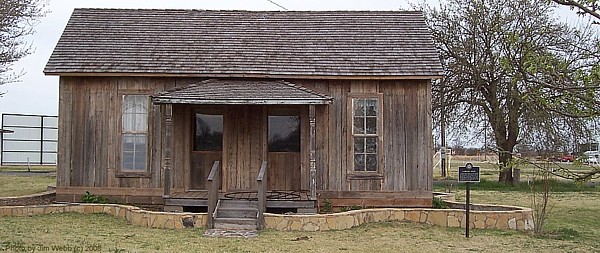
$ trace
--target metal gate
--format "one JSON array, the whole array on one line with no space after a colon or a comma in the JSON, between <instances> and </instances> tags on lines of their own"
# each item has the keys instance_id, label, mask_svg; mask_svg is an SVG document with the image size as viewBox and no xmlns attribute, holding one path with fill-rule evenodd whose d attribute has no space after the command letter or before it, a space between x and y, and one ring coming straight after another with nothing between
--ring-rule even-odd
<instances>
[{"instance_id":1,"label":"metal gate","mask_svg":"<svg viewBox=\"0 0 600 253\"><path fill-rule=\"evenodd\" d=\"M2 133L0 133L0 148L1 154L0 165L56 165L57 155L58 125L58 116L35 115L15 114L2 114Z\"/></svg>"}]
</instances>

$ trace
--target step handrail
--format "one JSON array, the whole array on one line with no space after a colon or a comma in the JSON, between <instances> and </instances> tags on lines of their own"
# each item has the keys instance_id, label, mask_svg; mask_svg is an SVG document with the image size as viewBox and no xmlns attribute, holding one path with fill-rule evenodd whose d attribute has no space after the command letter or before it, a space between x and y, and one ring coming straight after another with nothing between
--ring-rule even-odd
<instances>
[{"instance_id":1,"label":"step handrail","mask_svg":"<svg viewBox=\"0 0 600 253\"><path fill-rule=\"evenodd\" d=\"M267 161L263 161L257 177L258 189L258 202L257 223L257 227L259 230L264 228L264 213L266 209L266 185L267 173L266 175L267 169Z\"/></svg>"},{"instance_id":2,"label":"step handrail","mask_svg":"<svg viewBox=\"0 0 600 253\"><path fill-rule=\"evenodd\" d=\"M220 171L219 167L220 161L215 161L212 166L211 170L207 179L208 185L208 219L207 224L210 229L214 228L214 220L216 213L219 197L219 189L221 184Z\"/></svg>"}]
</instances>

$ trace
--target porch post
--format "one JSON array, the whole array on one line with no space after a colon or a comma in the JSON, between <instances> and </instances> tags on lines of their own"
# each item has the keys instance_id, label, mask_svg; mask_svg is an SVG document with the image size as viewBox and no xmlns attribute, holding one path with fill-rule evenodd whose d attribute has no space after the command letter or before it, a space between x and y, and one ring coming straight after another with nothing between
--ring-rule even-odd
<instances>
[{"instance_id":1,"label":"porch post","mask_svg":"<svg viewBox=\"0 0 600 253\"><path fill-rule=\"evenodd\" d=\"M172 138L171 134L172 130L172 104L165 104L165 135L164 158L164 191L163 198L170 198L171 182L171 167L172 145L171 138Z\"/></svg>"},{"instance_id":2,"label":"porch post","mask_svg":"<svg viewBox=\"0 0 600 253\"><path fill-rule=\"evenodd\" d=\"M310 135L309 144L310 148L309 157L310 161L309 165L310 167L310 186L311 200L316 200L316 128L315 105L311 104L309 107L309 113Z\"/></svg>"}]
</instances>

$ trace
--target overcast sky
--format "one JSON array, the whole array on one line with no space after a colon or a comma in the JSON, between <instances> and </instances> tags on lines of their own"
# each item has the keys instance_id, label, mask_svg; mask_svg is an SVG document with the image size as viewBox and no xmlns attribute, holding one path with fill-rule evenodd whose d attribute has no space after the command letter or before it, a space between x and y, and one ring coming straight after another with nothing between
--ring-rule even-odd
<instances>
[{"instance_id":1,"label":"overcast sky","mask_svg":"<svg viewBox=\"0 0 600 253\"><path fill-rule=\"evenodd\" d=\"M36 28L37 33L27 38L34 49L34 53L20 60L13 68L18 71L24 70L25 74L19 83L0 86L0 91L7 93L0 100L0 113L13 113L57 115L58 111L58 76L44 76L42 71L68 20L74 8L87 8L91 7L104 8L166 8L223 10L228 9L251 10L283 10L268 0L126 0L87 0L83 1L67 0L49 0L47 8L49 12L39 23ZM410 9L408 2L416 2L417 0L408 1L402 0L273 0L279 4L290 10L389 10ZM436 4L436 0L428 0L428 1ZM564 10L567 16L570 11ZM568 17L559 17L559 19L565 19Z\"/></svg>"}]
</instances>

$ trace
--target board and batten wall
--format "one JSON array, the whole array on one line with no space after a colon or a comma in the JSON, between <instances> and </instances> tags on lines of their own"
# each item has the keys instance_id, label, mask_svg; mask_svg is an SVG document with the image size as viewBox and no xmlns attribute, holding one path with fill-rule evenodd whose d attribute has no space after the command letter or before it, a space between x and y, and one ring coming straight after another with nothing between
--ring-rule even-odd
<instances>
[{"instance_id":1,"label":"board and batten wall","mask_svg":"<svg viewBox=\"0 0 600 253\"><path fill-rule=\"evenodd\" d=\"M121 118L123 95L150 95L156 92L187 84L187 79L131 77L62 77L59 82L59 133L57 179L57 201L79 201L80 196L88 191L92 194L111 196L125 202L162 203L162 148L164 144L164 135L160 132L164 129L163 112L160 106L148 104L148 175L132 177L120 172ZM189 169L189 148L190 138L181 135L189 132L191 125L188 109L184 106L177 105L173 106L173 121L174 131L173 146L175 157L173 161L173 185L182 188L187 184L185 174Z\"/></svg>"},{"instance_id":2,"label":"board and batten wall","mask_svg":"<svg viewBox=\"0 0 600 253\"><path fill-rule=\"evenodd\" d=\"M432 195L432 161L433 149L431 107L431 80L288 80L309 88L326 93L334 98L332 105L316 107L317 155L317 189L320 193L319 202L326 200L333 202L333 206L349 206L353 205L372 206L430 206ZM351 138L352 125L348 118L352 117L349 96L352 94L381 94L383 100L381 113L383 118L382 127L380 165L380 177L353 177Z\"/></svg>"},{"instance_id":3,"label":"board and batten wall","mask_svg":"<svg viewBox=\"0 0 600 253\"><path fill-rule=\"evenodd\" d=\"M432 174L431 99L431 84L429 80L321 80L292 79L287 80L324 93L334 98L331 105L316 105L317 187L321 198L339 199L339 205L345 205L344 199L378 199L373 204L400 201L397 205L419 206L431 203ZM93 194L121 196L128 202L162 202L162 148L165 144L162 132L164 128L163 112L160 106L149 104L148 160L149 174L144 177L129 177L119 174L120 158L121 97L126 94L150 94L201 81L206 78L128 77L62 77L60 79L59 104L59 141L57 179L57 197L59 201L76 201L87 189ZM349 163L352 158L350 133L348 95L361 93L382 94L382 153L380 158L381 178L353 178ZM192 120L193 106L173 105L174 136L173 141L173 189L190 189L191 137L193 124ZM308 177L310 168L303 162L302 175ZM308 157L303 157L301 161L307 161ZM303 156L308 156L308 152L304 152Z\"/></svg>"}]
</instances>

